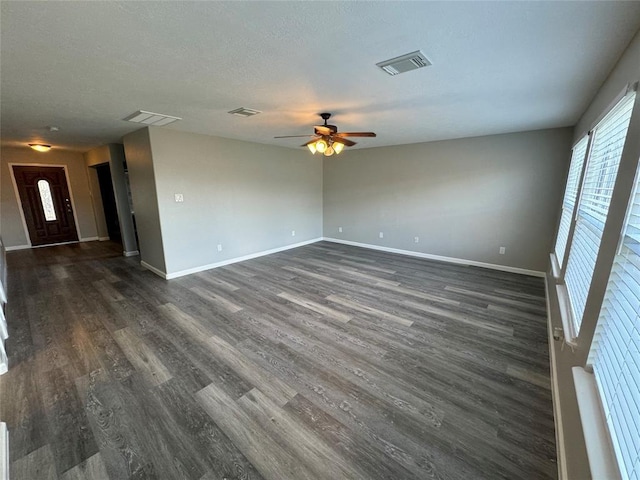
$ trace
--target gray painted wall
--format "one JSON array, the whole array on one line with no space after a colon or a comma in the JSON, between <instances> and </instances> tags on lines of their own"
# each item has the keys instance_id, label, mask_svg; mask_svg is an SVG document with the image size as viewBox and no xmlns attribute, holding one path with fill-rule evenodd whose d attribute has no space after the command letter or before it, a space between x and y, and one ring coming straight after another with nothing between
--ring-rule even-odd
<instances>
[{"instance_id":1,"label":"gray painted wall","mask_svg":"<svg viewBox=\"0 0 640 480\"><path fill-rule=\"evenodd\" d=\"M28 238L24 229L18 205L18 201L12 182L8 164L11 163L65 165L68 173L71 192L78 221L78 226L80 239L94 238L98 235L86 168L82 153L52 149L51 151L44 153L37 152L29 148L11 147L2 147L1 152L0 175L1 189L0 221L2 225L3 240L6 247L12 247L28 245Z\"/></svg>"},{"instance_id":2,"label":"gray painted wall","mask_svg":"<svg viewBox=\"0 0 640 480\"><path fill-rule=\"evenodd\" d=\"M152 152L167 273L172 273L203 266L254 253L314 239L322 236L322 160L304 151L263 145L154 127L150 127L150 147ZM184 203L176 203L174 196L177 192L184 195ZM127 161L131 162L129 146L125 140ZM137 198L134 193L134 203L137 218L138 211ZM217 244L222 244L223 251L217 252ZM131 180L133 184L134 174L130 165Z\"/></svg>"},{"instance_id":3,"label":"gray painted wall","mask_svg":"<svg viewBox=\"0 0 640 480\"><path fill-rule=\"evenodd\" d=\"M552 344L557 364L555 374L558 379L567 462L568 478L589 479L590 475L571 371L572 367L585 365L599 313L602 296L605 290L613 258L617 247L622 224L624 220L632 186L640 156L640 95L638 95L633 117L629 129L613 197L611 203L591 288L592 293L586 307L581 329L577 340L578 346L575 352L568 348L562 349L560 343ZM599 91L586 110L575 129L574 141L580 139L605 112L626 85L640 80L640 31L632 41ZM553 276L549 267L547 275L549 284L550 318L553 326L562 326ZM561 206L559 201L556 208L559 217Z\"/></svg>"},{"instance_id":4,"label":"gray painted wall","mask_svg":"<svg viewBox=\"0 0 640 480\"><path fill-rule=\"evenodd\" d=\"M133 204L138 234L140 255L142 261L161 272L166 272L165 256L156 188L156 182L149 135L149 130L145 128L127 135L123 138L132 193Z\"/></svg>"},{"instance_id":5,"label":"gray painted wall","mask_svg":"<svg viewBox=\"0 0 640 480\"><path fill-rule=\"evenodd\" d=\"M572 129L553 129L410 145L348 151L324 160L324 236L418 252L545 272L556 225L557 211L568 166ZM498 254L500 245L506 247L506 255ZM420 243L413 243L417 235ZM384 239L378 238L382 230Z\"/></svg>"}]
</instances>

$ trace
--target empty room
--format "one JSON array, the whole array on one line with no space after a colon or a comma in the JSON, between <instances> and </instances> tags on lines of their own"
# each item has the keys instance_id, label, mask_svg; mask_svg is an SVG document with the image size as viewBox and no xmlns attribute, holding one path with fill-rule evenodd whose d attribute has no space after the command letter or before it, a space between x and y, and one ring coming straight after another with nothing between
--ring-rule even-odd
<instances>
[{"instance_id":1,"label":"empty room","mask_svg":"<svg viewBox=\"0 0 640 480\"><path fill-rule=\"evenodd\" d=\"M476 1L424 2L314 1L1 1L0 9L0 480L233 480L457 480L481 479L640 480L640 26L640 1Z\"/></svg>"}]
</instances>

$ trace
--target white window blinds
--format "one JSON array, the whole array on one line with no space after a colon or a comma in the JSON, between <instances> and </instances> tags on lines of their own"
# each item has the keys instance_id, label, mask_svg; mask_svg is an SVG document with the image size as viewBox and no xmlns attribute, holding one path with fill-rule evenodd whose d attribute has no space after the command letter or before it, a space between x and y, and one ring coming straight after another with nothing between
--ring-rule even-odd
<instances>
[{"instance_id":1,"label":"white window blinds","mask_svg":"<svg viewBox=\"0 0 640 480\"><path fill-rule=\"evenodd\" d=\"M569 233L573 217L573 213L578 192L579 183L585 159L588 142L588 136L585 136L577 143L573 149L571 161L562 206L561 217L555 247L556 259L561 267L563 264Z\"/></svg>"},{"instance_id":2,"label":"white window blinds","mask_svg":"<svg viewBox=\"0 0 640 480\"><path fill-rule=\"evenodd\" d=\"M623 478L640 479L640 167L636 176L635 193L632 197L619 251L615 258L596 330L588 363L592 365L600 393L607 423Z\"/></svg>"},{"instance_id":3,"label":"white window blinds","mask_svg":"<svg viewBox=\"0 0 640 480\"><path fill-rule=\"evenodd\" d=\"M605 117L594 130L592 143L584 177L576 218L576 223L565 274L565 280L573 316L576 335L579 331L585 307L608 210L635 98L635 91L622 99Z\"/></svg>"}]
</instances>

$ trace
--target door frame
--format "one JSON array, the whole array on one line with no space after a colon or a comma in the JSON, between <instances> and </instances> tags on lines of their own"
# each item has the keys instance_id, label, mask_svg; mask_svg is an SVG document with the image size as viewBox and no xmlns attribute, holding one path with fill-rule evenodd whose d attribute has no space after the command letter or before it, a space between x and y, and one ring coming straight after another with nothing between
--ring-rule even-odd
<instances>
[{"instance_id":1,"label":"door frame","mask_svg":"<svg viewBox=\"0 0 640 480\"><path fill-rule=\"evenodd\" d=\"M68 189L72 208L78 242L83 240L80 234L76 208L70 180L68 172L67 165L61 164L35 163L21 162L9 162L8 165L10 171L10 175L19 210L24 231L29 248L36 248L38 247L33 247L29 233L21 200L14 173L13 166L23 166L46 167L63 168ZM76 243L76 241L64 242L62 243ZM43 247L58 244L50 244L41 246Z\"/></svg>"}]
</instances>

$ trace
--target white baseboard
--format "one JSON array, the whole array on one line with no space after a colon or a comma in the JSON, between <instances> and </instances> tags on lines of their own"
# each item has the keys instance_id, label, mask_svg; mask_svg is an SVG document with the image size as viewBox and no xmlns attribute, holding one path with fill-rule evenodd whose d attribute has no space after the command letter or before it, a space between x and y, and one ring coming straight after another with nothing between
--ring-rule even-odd
<instances>
[{"instance_id":1,"label":"white baseboard","mask_svg":"<svg viewBox=\"0 0 640 480\"><path fill-rule=\"evenodd\" d=\"M268 255L314 243L322 240L322 238L317 238L297 243L259 252L214 263L174 272L168 274L164 274L164 278L168 280L195 273L220 267L227 265L244 261L263 256Z\"/></svg>"},{"instance_id":2,"label":"white baseboard","mask_svg":"<svg viewBox=\"0 0 640 480\"><path fill-rule=\"evenodd\" d=\"M154 273L164 279L166 279L168 275L164 272L151 265L146 262L141 260L140 265L141 263L141 266L150 271Z\"/></svg>"},{"instance_id":3,"label":"white baseboard","mask_svg":"<svg viewBox=\"0 0 640 480\"><path fill-rule=\"evenodd\" d=\"M64 242L39 246L34 246L27 244L24 245L10 246L5 247L5 250L8 251L21 250L33 248L39 248L52 246L63 245L69 244L78 243L78 241L72 241L68 242ZM80 238L79 242L85 242L96 241L106 239L107 241L110 237L100 237L94 236L96 237L88 237Z\"/></svg>"},{"instance_id":4,"label":"white baseboard","mask_svg":"<svg viewBox=\"0 0 640 480\"><path fill-rule=\"evenodd\" d=\"M28 249L32 248L31 245L19 245L15 246L9 246L5 247L6 252L11 251Z\"/></svg>"},{"instance_id":5,"label":"white baseboard","mask_svg":"<svg viewBox=\"0 0 640 480\"><path fill-rule=\"evenodd\" d=\"M128 257L139 255L139 250L134 250L136 251L123 251L123 256Z\"/></svg>"},{"instance_id":6,"label":"white baseboard","mask_svg":"<svg viewBox=\"0 0 640 480\"><path fill-rule=\"evenodd\" d=\"M109 236L105 236L103 237L98 237L98 241L109 241L110 239L110 237Z\"/></svg>"},{"instance_id":7,"label":"white baseboard","mask_svg":"<svg viewBox=\"0 0 640 480\"><path fill-rule=\"evenodd\" d=\"M427 259L468 266L474 266L513 273L538 277L545 277L545 272L531 270L476 261L443 256L393 248L376 245L350 241L328 237L323 237L322 240L330 242L370 249L410 256Z\"/></svg>"},{"instance_id":8,"label":"white baseboard","mask_svg":"<svg viewBox=\"0 0 640 480\"><path fill-rule=\"evenodd\" d=\"M553 326L551 320L550 294L548 278L545 277L545 292L547 315L547 320L548 336L550 359L550 373L552 398L556 439L556 446L558 473L558 480L569 480L568 475L564 433L560 396L560 389L557 376L557 363L555 351L555 342L553 338Z\"/></svg>"}]
</instances>

